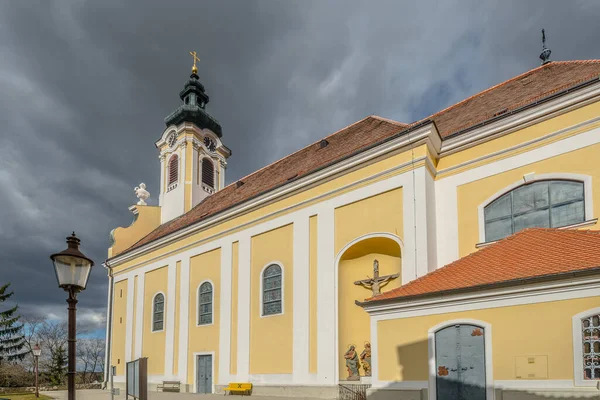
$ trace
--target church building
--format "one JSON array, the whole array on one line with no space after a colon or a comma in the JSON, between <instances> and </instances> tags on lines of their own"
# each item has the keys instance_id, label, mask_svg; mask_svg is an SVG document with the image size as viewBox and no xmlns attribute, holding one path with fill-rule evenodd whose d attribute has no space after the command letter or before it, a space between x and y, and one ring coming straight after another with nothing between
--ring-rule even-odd
<instances>
[{"instance_id":1,"label":"church building","mask_svg":"<svg viewBox=\"0 0 600 400\"><path fill-rule=\"evenodd\" d=\"M149 390L154 391L166 381L180 382L182 392L219 393L231 382L252 383L252 394L332 398L364 393L370 398L446 400L540 399L557 394L569 398L593 395L600 378L600 172L600 60L548 62L547 56L542 65L416 122L405 123L371 115L226 186L227 164L236 160L227 144L227 130L207 111L209 98L195 67L179 95L182 104L165 119L165 127L156 143L160 164L160 187L136 188L139 201L130 207L134 223L113 230L105 266L108 273L107 364L116 366L115 384L125 386L126 362L147 357ZM158 206L146 205L148 193L158 198Z\"/></svg>"}]
</instances>

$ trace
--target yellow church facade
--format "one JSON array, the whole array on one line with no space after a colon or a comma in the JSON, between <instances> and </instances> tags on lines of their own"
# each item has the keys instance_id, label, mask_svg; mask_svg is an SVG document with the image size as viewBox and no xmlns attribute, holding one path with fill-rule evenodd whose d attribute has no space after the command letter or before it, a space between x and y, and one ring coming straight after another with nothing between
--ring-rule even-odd
<instances>
[{"instance_id":1,"label":"yellow church facade","mask_svg":"<svg viewBox=\"0 0 600 400\"><path fill-rule=\"evenodd\" d=\"M231 382L251 382L255 393L289 394L293 391L316 397L337 397L339 385L368 384L370 396L443 400L470 383L484 387L474 398L516 398L525 391L591 391L600 372L584 368L580 321L600 313L600 280L592 266L570 271L568 280L547 263L535 271L503 277L499 266L469 287L469 278L482 272L474 265L457 269L457 286L436 291L431 287L453 281L435 277L478 254L522 254L501 248L523 229L539 227L560 231L596 230L600 196L600 88L600 61L551 62L471 97L424 120L407 125L372 115L225 187L226 165L236 159L225 143L227 135L205 109L208 98L195 72L180 94L183 105L165 120L167 126L156 144L161 162L161 187L148 189L159 197L159 206L146 206L143 198L129 209L134 213L134 224L114 230L106 266L109 276L107 364L116 366L115 383L125 383L126 362L147 356L151 389L166 381L178 381L192 393L219 392ZM468 340L480 340L481 354L473 356L483 372L467 377L460 389L444 387L446 368L435 356L441 352L443 328L461 325ZM533 275L557 279L540 282L528 282ZM378 275L382 282L379 294L372 284ZM411 292L422 280L433 284ZM549 237L559 247L563 236ZM481 266L496 264L482 259Z\"/></svg>"}]
</instances>

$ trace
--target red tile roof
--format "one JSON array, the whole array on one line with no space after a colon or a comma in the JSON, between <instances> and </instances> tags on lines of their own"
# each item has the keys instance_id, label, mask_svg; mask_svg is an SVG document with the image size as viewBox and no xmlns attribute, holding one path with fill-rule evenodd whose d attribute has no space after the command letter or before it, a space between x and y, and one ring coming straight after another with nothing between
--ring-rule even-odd
<instances>
[{"instance_id":1,"label":"red tile roof","mask_svg":"<svg viewBox=\"0 0 600 400\"><path fill-rule=\"evenodd\" d=\"M496 284L518 282L525 280L595 269L600 273L600 231L529 228L521 231L475 252L407 284L366 300L370 302L386 300L402 300L415 297L464 290L475 290Z\"/></svg>"},{"instance_id":2,"label":"red tile roof","mask_svg":"<svg viewBox=\"0 0 600 400\"><path fill-rule=\"evenodd\" d=\"M425 119L409 125L375 116L370 116L351 125L327 137L328 145L321 149L318 141L241 179L244 184L240 188L234 183L210 196L183 215L162 225L125 251L126 252L177 231L282 185L289 181L309 174L323 167L339 161L353 154L416 125L428 120L434 121L440 134L444 138L494 117L496 113L511 111L587 81L600 75L600 60L552 62L534 69L468 98Z\"/></svg>"}]
</instances>

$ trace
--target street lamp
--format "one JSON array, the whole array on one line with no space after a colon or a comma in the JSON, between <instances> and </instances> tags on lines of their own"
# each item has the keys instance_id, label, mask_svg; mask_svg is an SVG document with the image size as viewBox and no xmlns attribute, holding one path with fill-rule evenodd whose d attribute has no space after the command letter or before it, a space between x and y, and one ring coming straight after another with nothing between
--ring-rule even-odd
<instances>
[{"instance_id":1,"label":"street lamp","mask_svg":"<svg viewBox=\"0 0 600 400\"><path fill-rule=\"evenodd\" d=\"M68 374L68 400L75 400L76 332L76 315L77 293L85 289L88 281L92 266L95 265L93 261L80 252L79 248L80 240L73 231L71 236L66 239L68 248L59 253L51 255L59 287L68 292Z\"/></svg>"},{"instance_id":2,"label":"street lamp","mask_svg":"<svg viewBox=\"0 0 600 400\"><path fill-rule=\"evenodd\" d=\"M36 398L39 397L38 379L39 363L39 357L41 354L41 350L40 345L36 343L32 350L35 360L35 392Z\"/></svg>"}]
</instances>

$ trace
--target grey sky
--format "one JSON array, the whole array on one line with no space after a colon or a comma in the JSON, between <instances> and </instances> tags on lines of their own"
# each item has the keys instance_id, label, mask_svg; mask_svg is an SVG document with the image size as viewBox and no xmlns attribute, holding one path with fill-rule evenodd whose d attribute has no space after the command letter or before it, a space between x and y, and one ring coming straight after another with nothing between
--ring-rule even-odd
<instances>
[{"instance_id":1,"label":"grey sky","mask_svg":"<svg viewBox=\"0 0 600 400\"><path fill-rule=\"evenodd\" d=\"M101 329L106 300L106 276L100 264L106 257L109 230L130 224L132 216L127 208L136 200L132 189L143 180L152 196L149 203L156 205L159 165L154 143L165 127L162 119L179 105L178 93L189 75L192 49L200 54L199 75L211 99L207 109L223 126L224 142L232 151L226 178L228 183L372 113L404 122L415 121L479 91L539 65L541 28L545 27L553 60L584 59L600 57L597 23L600 16L600 1L299 1L163 1L0 1L0 224L0 283L11 281L23 313L66 317L65 295L57 288L48 255L65 247L64 238L74 229L83 241L83 250L97 262L88 290L80 296L80 321Z\"/></svg>"}]
</instances>

